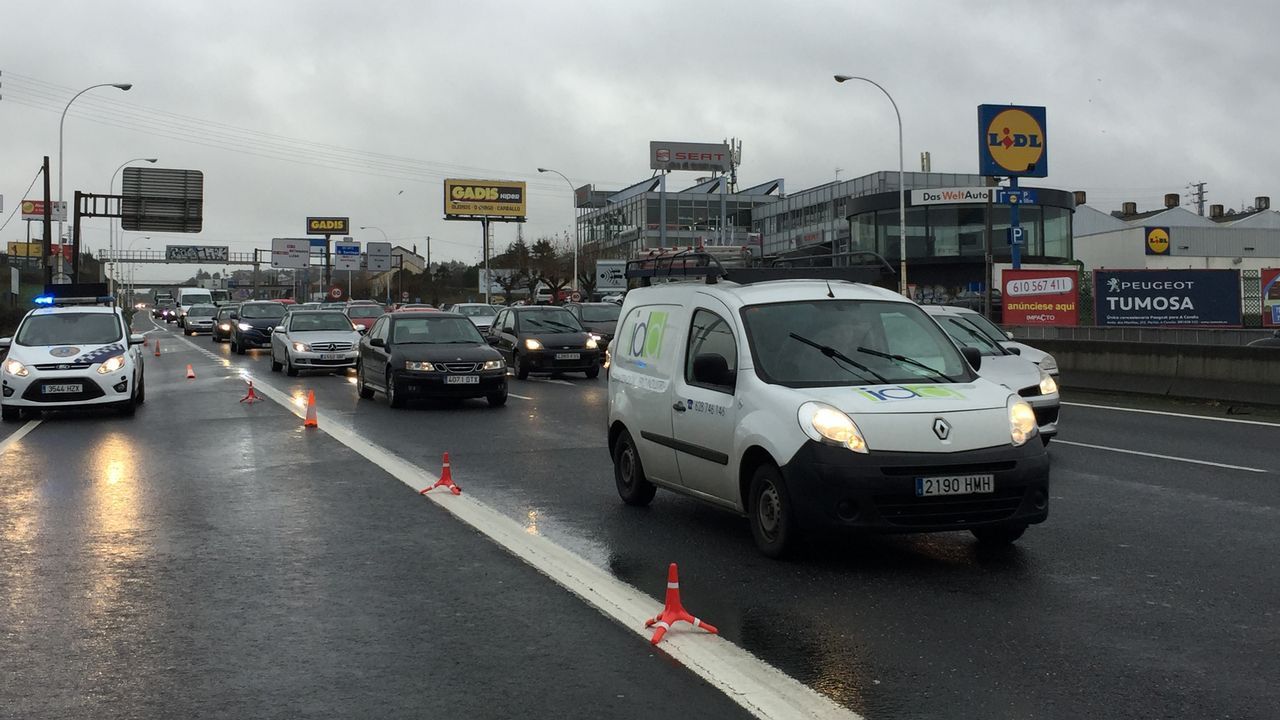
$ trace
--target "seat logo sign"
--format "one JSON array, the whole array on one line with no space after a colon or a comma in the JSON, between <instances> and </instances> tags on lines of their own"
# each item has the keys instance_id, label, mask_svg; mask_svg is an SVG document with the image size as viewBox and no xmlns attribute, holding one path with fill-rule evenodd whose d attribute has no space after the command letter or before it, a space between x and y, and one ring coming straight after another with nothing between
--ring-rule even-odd
<instances>
[{"instance_id":1,"label":"seat logo sign","mask_svg":"<svg viewBox=\"0 0 1280 720\"><path fill-rule=\"evenodd\" d=\"M980 174L990 176L1014 176L1043 177L1047 175L1047 153L1045 123L1045 109L1041 107L982 105L979 109L979 129L980 139L979 158Z\"/></svg>"},{"instance_id":2,"label":"seat logo sign","mask_svg":"<svg viewBox=\"0 0 1280 720\"><path fill-rule=\"evenodd\" d=\"M1169 255L1170 238L1169 228L1165 227L1147 227L1145 230L1145 255Z\"/></svg>"}]
</instances>

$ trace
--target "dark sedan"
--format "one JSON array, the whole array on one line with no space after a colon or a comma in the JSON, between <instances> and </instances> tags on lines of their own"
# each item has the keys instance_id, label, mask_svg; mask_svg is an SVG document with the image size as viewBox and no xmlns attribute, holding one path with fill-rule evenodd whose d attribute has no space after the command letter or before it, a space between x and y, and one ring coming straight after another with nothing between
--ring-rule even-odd
<instances>
[{"instance_id":1,"label":"dark sedan","mask_svg":"<svg viewBox=\"0 0 1280 720\"><path fill-rule=\"evenodd\" d=\"M586 331L596 337L599 348L602 352L607 349L616 332L616 326L620 316L621 308L620 304L608 302L589 302L587 303L569 303L563 306L577 318Z\"/></svg>"},{"instance_id":2,"label":"dark sedan","mask_svg":"<svg viewBox=\"0 0 1280 720\"><path fill-rule=\"evenodd\" d=\"M218 312L214 319L214 323L211 335L212 342L217 343L225 342L230 340L232 332L240 306L236 304L234 305L226 305L219 307Z\"/></svg>"},{"instance_id":3,"label":"dark sedan","mask_svg":"<svg viewBox=\"0 0 1280 720\"><path fill-rule=\"evenodd\" d=\"M269 301L244 302L231 317L234 321L231 330L230 340L232 352L244 355L247 349L256 348L270 348L273 329L282 322L286 312L285 306L279 302Z\"/></svg>"},{"instance_id":4,"label":"dark sedan","mask_svg":"<svg viewBox=\"0 0 1280 720\"><path fill-rule=\"evenodd\" d=\"M486 398L491 407L504 406L508 397L506 365L500 354L488 345L485 339L468 319L456 314L437 312L407 312L382 315L360 341L357 365L357 390L360 398L371 399L377 391L386 394L390 407L399 408L411 397L452 398Z\"/></svg>"},{"instance_id":5,"label":"dark sedan","mask_svg":"<svg viewBox=\"0 0 1280 720\"><path fill-rule=\"evenodd\" d=\"M489 342L514 366L517 378L526 379L531 373L554 374L569 372L583 372L587 378L597 378L600 371L601 352L598 341L590 335L570 312L561 307L549 306L522 306L502 309L490 327Z\"/></svg>"}]
</instances>

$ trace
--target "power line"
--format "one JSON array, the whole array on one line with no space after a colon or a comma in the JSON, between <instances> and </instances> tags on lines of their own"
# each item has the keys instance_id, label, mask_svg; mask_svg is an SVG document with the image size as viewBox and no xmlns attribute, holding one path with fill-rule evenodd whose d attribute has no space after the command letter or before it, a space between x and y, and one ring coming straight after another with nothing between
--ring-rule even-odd
<instances>
[{"instance_id":1,"label":"power line","mask_svg":"<svg viewBox=\"0 0 1280 720\"><path fill-rule=\"evenodd\" d=\"M0 232L2 232L16 214L22 203L21 199L15 206L13 210L5 220L3 224L0 224ZM22 198L25 199L41 175L42 171L38 169L30 185L22 194Z\"/></svg>"}]
</instances>

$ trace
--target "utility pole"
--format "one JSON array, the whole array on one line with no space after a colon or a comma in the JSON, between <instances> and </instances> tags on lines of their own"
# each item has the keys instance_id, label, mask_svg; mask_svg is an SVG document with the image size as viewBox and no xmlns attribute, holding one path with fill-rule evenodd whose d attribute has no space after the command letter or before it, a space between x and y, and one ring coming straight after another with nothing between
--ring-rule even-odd
<instances>
[{"instance_id":1,"label":"utility pole","mask_svg":"<svg viewBox=\"0 0 1280 720\"><path fill-rule=\"evenodd\" d=\"M1187 187L1189 189L1195 188L1190 194L1192 202L1196 203L1198 215L1204 216L1205 212L1206 196L1205 188L1207 183L1203 181L1190 183Z\"/></svg>"},{"instance_id":2,"label":"utility pole","mask_svg":"<svg viewBox=\"0 0 1280 720\"><path fill-rule=\"evenodd\" d=\"M51 190L49 162L49 156L44 156L42 169L43 181L44 204L42 249L45 272L45 284L53 284L53 270L51 254L52 212Z\"/></svg>"}]
</instances>

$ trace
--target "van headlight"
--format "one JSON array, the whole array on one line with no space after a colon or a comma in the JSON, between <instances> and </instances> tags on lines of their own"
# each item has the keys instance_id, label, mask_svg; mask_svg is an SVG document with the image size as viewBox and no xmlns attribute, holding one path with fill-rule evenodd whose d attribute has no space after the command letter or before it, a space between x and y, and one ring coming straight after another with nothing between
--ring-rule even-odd
<instances>
[{"instance_id":1,"label":"van headlight","mask_svg":"<svg viewBox=\"0 0 1280 720\"><path fill-rule=\"evenodd\" d=\"M1035 433L1037 429L1036 420L1031 406L1024 400L1017 396L1010 396L1007 402L1007 406L1012 444L1016 447L1025 444Z\"/></svg>"},{"instance_id":2,"label":"van headlight","mask_svg":"<svg viewBox=\"0 0 1280 720\"><path fill-rule=\"evenodd\" d=\"M125 355L118 355L110 358L105 361L98 367L97 372L100 374L107 374L115 372L123 368L125 361Z\"/></svg>"},{"instance_id":3,"label":"van headlight","mask_svg":"<svg viewBox=\"0 0 1280 720\"><path fill-rule=\"evenodd\" d=\"M816 402L806 402L798 409L798 420L803 431L813 440L824 443L843 446L855 452L866 454L868 450L867 444L855 422L844 412L827 404Z\"/></svg>"},{"instance_id":4,"label":"van headlight","mask_svg":"<svg viewBox=\"0 0 1280 720\"><path fill-rule=\"evenodd\" d=\"M238 328L242 331L246 332L252 330L252 325L245 323L239 323Z\"/></svg>"},{"instance_id":5,"label":"van headlight","mask_svg":"<svg viewBox=\"0 0 1280 720\"><path fill-rule=\"evenodd\" d=\"M1055 358L1051 355L1046 355L1042 360L1039 365L1040 368L1047 373L1052 374L1057 374L1060 370Z\"/></svg>"},{"instance_id":6,"label":"van headlight","mask_svg":"<svg viewBox=\"0 0 1280 720\"><path fill-rule=\"evenodd\" d=\"M1041 368L1041 379L1039 384L1039 388L1042 395L1045 395L1057 393L1059 389L1057 382L1045 371Z\"/></svg>"},{"instance_id":7,"label":"van headlight","mask_svg":"<svg viewBox=\"0 0 1280 720\"><path fill-rule=\"evenodd\" d=\"M25 366L20 362L14 359L7 359L4 363L3 367L5 372L16 377L24 377L28 376L29 372Z\"/></svg>"}]
</instances>

